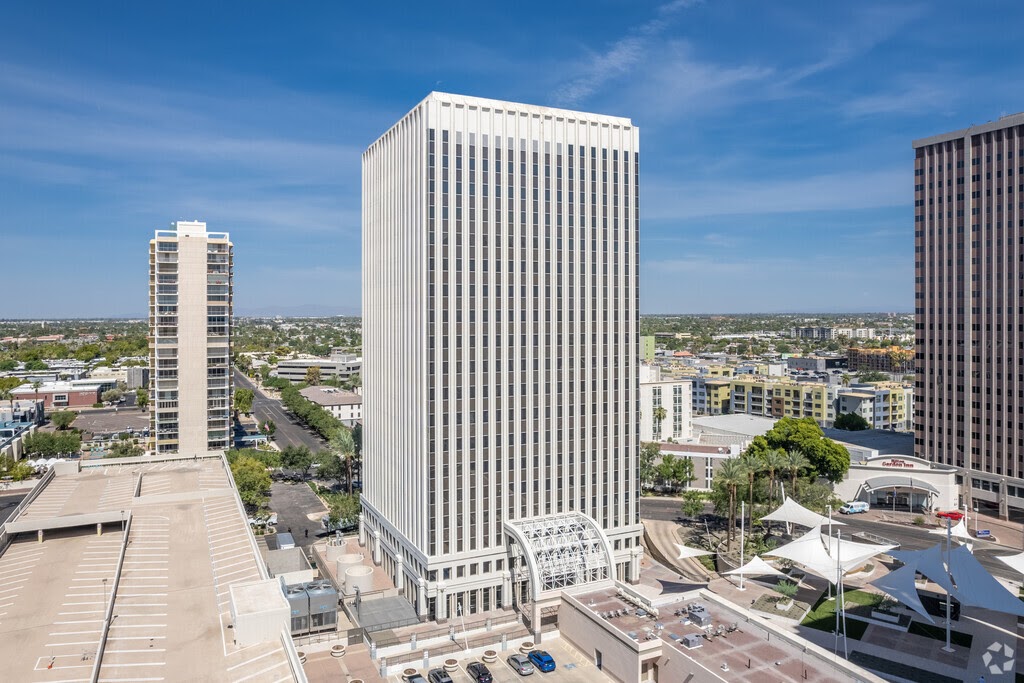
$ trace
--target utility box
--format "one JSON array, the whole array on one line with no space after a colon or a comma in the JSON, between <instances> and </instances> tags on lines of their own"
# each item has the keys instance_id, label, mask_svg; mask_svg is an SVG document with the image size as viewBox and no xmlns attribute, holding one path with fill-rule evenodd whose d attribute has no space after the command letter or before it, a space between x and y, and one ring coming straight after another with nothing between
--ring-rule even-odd
<instances>
[{"instance_id":1,"label":"utility box","mask_svg":"<svg viewBox=\"0 0 1024 683\"><path fill-rule=\"evenodd\" d=\"M242 585L234 584L230 586L230 608L235 642L241 647L278 641L282 630L289 628L289 605L281 591L280 584L272 578Z\"/></svg>"},{"instance_id":2,"label":"utility box","mask_svg":"<svg viewBox=\"0 0 1024 683\"><path fill-rule=\"evenodd\" d=\"M305 589L309 599L309 609L310 629L312 632L336 629L337 623L338 593L329 581L321 580L306 584Z\"/></svg>"},{"instance_id":3,"label":"utility box","mask_svg":"<svg viewBox=\"0 0 1024 683\"><path fill-rule=\"evenodd\" d=\"M283 587L285 597L288 603L290 611L290 632L294 635L304 634L308 632L309 628L309 599L304 585L293 585Z\"/></svg>"}]
</instances>

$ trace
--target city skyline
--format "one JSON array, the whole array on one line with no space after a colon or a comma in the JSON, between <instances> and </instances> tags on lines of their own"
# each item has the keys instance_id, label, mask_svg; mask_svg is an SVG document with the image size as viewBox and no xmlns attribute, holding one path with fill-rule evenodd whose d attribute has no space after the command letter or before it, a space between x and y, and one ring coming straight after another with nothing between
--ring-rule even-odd
<instances>
[{"instance_id":1,"label":"city skyline","mask_svg":"<svg viewBox=\"0 0 1024 683\"><path fill-rule=\"evenodd\" d=\"M456 4L442 25L433 9L311 8L305 14L237 5L196 11L141 7L99 13L74 4L14 7L4 19L5 54L0 59L0 172L5 188L0 234L13 258L5 272L12 282L33 282L37 297L13 298L0 318L145 317L139 238L175 219L199 219L238 236L239 314L359 314L359 153L402 113L433 90L628 115L644 130L640 312L706 313L913 310L912 203L905 171L914 157L907 141L1019 111L1011 35L993 34L982 44L972 37L985 18L953 4L759 7L693 2L631 4L607 3L545 8L545 24L533 24L528 6L510 18L497 9ZM85 263L97 273L86 289L79 285ZM1009 23L1022 10L1008 3L999 13Z\"/></svg>"}]
</instances>

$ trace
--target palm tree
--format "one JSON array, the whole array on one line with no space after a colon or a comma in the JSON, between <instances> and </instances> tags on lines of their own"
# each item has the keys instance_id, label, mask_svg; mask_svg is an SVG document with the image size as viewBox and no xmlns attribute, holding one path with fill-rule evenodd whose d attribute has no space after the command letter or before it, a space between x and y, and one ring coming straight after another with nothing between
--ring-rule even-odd
<instances>
[{"instance_id":1,"label":"palm tree","mask_svg":"<svg viewBox=\"0 0 1024 683\"><path fill-rule=\"evenodd\" d=\"M790 450L786 456L787 461L785 468L789 471L793 500L797 499L796 483L798 475L801 470L811 466L809 459L801 452L796 450Z\"/></svg>"},{"instance_id":2,"label":"palm tree","mask_svg":"<svg viewBox=\"0 0 1024 683\"><path fill-rule=\"evenodd\" d=\"M757 475L764 471L764 464L760 457L748 451L740 456L743 465L747 476L747 481L749 489L748 528L752 529L754 483Z\"/></svg>"},{"instance_id":3,"label":"palm tree","mask_svg":"<svg viewBox=\"0 0 1024 683\"><path fill-rule=\"evenodd\" d=\"M351 496L353 492L353 465L355 448L351 432L348 428L342 427L335 431L331 439L330 445L332 450L346 463L348 492Z\"/></svg>"},{"instance_id":4,"label":"palm tree","mask_svg":"<svg viewBox=\"0 0 1024 683\"><path fill-rule=\"evenodd\" d=\"M661 433L661 428L663 420L667 417L667 412L665 408L660 405L654 408L653 415L656 426L655 428L656 432L653 439L658 442L662 442Z\"/></svg>"},{"instance_id":5,"label":"palm tree","mask_svg":"<svg viewBox=\"0 0 1024 683\"><path fill-rule=\"evenodd\" d=\"M731 542L735 529L737 488L746 481L746 471L741 461L737 458L729 458L724 460L714 476L716 481L726 488L729 494L728 517L727 550L731 552Z\"/></svg>"},{"instance_id":6,"label":"palm tree","mask_svg":"<svg viewBox=\"0 0 1024 683\"><path fill-rule=\"evenodd\" d=\"M764 471L768 473L769 479L769 503L771 503L777 475L786 468L788 460L784 451L774 449L768 451L763 455L762 462Z\"/></svg>"},{"instance_id":7,"label":"palm tree","mask_svg":"<svg viewBox=\"0 0 1024 683\"><path fill-rule=\"evenodd\" d=\"M14 402L13 395L12 391L14 387L7 388L0 388L0 400L6 401L10 401L11 420L15 419L14 418Z\"/></svg>"}]
</instances>

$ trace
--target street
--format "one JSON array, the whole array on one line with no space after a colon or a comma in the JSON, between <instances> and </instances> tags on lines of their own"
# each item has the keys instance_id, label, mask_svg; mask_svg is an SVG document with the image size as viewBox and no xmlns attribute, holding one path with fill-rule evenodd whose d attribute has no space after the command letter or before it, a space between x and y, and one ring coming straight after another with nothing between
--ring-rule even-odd
<instances>
[{"instance_id":1,"label":"street","mask_svg":"<svg viewBox=\"0 0 1024 683\"><path fill-rule=\"evenodd\" d=\"M921 528L913 526L881 522L862 515L836 515L832 518L845 523L843 527L835 526L836 531L841 528L845 537L847 533L866 532L871 533L899 544L901 549L908 550L926 549L944 540L941 536L929 533L932 529L927 527ZM1021 576L995 557L1002 555L1008 555L1016 553L1015 549L1004 547L985 541L974 541L974 555L986 570L999 577L1020 582ZM683 517L680 512L681 499L674 499L645 497L640 500L640 519L667 521L682 521ZM711 514L711 505L705 507L706 513Z\"/></svg>"},{"instance_id":2,"label":"street","mask_svg":"<svg viewBox=\"0 0 1024 683\"><path fill-rule=\"evenodd\" d=\"M252 389L254 394L253 405L253 414L261 424L268 419L272 420L276 426L274 440L279 447L283 448L290 445L300 446L304 445L310 448L314 453L326 448L326 443L315 434L299 423L284 409L279 400L269 398L262 394L248 378L237 369L233 369L235 388Z\"/></svg>"}]
</instances>

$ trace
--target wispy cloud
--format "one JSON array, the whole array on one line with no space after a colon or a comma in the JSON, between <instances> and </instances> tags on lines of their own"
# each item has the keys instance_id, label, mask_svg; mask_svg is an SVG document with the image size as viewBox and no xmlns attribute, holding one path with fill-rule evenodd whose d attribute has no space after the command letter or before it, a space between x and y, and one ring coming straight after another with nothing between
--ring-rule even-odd
<instances>
[{"instance_id":1,"label":"wispy cloud","mask_svg":"<svg viewBox=\"0 0 1024 683\"><path fill-rule=\"evenodd\" d=\"M754 180L720 179L716 180L672 181L661 178L645 178L646 201L643 206L644 218L659 220L712 216L857 209L900 206L908 204L906 169L894 168L861 172L844 172L794 178L766 178Z\"/></svg>"},{"instance_id":2,"label":"wispy cloud","mask_svg":"<svg viewBox=\"0 0 1024 683\"><path fill-rule=\"evenodd\" d=\"M659 38L671 24L674 15L683 10L702 3L698 0L675 0L659 7L654 18L632 29L623 37L613 43L605 51L589 53L576 68L577 74L558 88L554 94L555 103L566 106L575 106L595 93L606 83L630 74L636 66L646 59L657 43Z\"/></svg>"}]
</instances>

